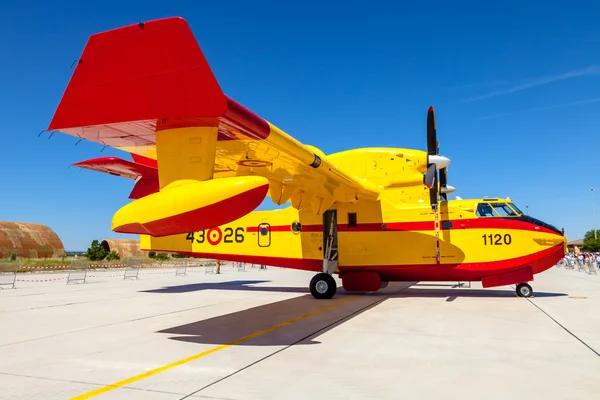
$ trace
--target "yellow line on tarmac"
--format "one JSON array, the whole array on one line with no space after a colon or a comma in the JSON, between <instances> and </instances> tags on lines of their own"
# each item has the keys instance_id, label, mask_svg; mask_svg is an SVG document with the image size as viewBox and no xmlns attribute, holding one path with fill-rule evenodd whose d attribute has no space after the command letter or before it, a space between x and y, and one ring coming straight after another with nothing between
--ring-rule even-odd
<instances>
[{"instance_id":1,"label":"yellow line on tarmac","mask_svg":"<svg viewBox=\"0 0 600 400\"><path fill-rule=\"evenodd\" d=\"M350 302L359 298L361 296L355 296L303 315L263 330L256 332L223 345L217 346L210 349L179 360L174 362L143 373L114 383L89 392L72 398L69 400L79 400L88 399L154 375L195 360L243 342L270 332L307 318Z\"/></svg>"}]
</instances>

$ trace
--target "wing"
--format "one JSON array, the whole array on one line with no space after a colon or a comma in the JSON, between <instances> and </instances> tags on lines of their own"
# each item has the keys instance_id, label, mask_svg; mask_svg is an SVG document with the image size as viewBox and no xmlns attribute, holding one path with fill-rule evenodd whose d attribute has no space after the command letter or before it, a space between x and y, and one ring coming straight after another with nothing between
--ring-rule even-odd
<instances>
[{"instance_id":1,"label":"wing","mask_svg":"<svg viewBox=\"0 0 600 400\"><path fill-rule=\"evenodd\" d=\"M269 194L275 203L282 204L289 201L298 209L309 209L320 215L335 202L353 202L359 199L377 199L382 189L363 177L352 176L336 166L317 148L303 144L224 94L221 90L187 23L182 18L168 18L129 26L97 34L90 37L62 99L48 128L158 161L158 181L164 180L160 172L166 164L157 153L157 132L189 126L218 128L218 132L211 179L248 176L263 176L268 182ZM96 170L111 173L107 160L100 162L79 164L88 168L94 163ZM113 159L112 172L116 168L133 171L132 166L121 161L116 166ZM161 191L168 182L160 182Z\"/></svg>"}]
</instances>

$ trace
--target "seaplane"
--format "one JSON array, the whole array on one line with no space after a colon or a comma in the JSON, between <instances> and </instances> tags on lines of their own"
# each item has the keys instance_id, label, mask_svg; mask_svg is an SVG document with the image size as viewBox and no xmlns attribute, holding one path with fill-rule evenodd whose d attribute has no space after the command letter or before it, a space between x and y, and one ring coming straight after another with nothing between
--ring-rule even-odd
<instances>
[{"instance_id":1,"label":"seaplane","mask_svg":"<svg viewBox=\"0 0 600 400\"><path fill-rule=\"evenodd\" d=\"M527 215L509 198L447 199L456 189L448 184L449 158L439 154L434 107L428 108L426 120L426 150L399 148L359 148L326 155L314 145L304 144L223 93L186 20L175 17L142 22L91 35L86 44L47 129L118 149L132 158L102 157L74 163L78 167L131 179L135 182L128 201L112 218L112 231L140 236L141 250L290 268L313 272L308 289L315 299L331 299L338 289L333 274L337 274L347 292L375 292L395 281L437 281L480 282L484 288L515 285L517 296L528 297L534 295L530 283L536 275L555 265L564 255L567 243L563 230ZM281 208L270 210L256 210L268 197Z\"/></svg>"}]
</instances>

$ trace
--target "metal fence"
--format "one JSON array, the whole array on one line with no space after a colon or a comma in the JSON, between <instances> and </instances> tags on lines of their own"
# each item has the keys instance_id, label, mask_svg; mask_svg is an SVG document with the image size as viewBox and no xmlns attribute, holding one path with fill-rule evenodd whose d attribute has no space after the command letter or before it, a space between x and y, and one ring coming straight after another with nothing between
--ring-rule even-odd
<instances>
[{"instance_id":1,"label":"metal fence","mask_svg":"<svg viewBox=\"0 0 600 400\"><path fill-rule=\"evenodd\" d=\"M36 273L60 273L60 278L42 279L38 281L46 281L66 279L66 284L79 283L88 283L89 278L99 278L105 275L95 272L108 271L114 271L108 275L113 277L122 276L122 280L139 280L144 271L151 275L154 268L173 268L175 276L186 276L191 272L202 272L203 267L206 274L213 274L218 272L216 268L216 260L200 258L174 258L163 261L145 258L127 258L123 260L93 262L83 257L60 260L60 265L44 263L37 264L34 259L0 260L0 289L15 288L17 283L21 280L25 282L37 282L38 280L21 279L25 276ZM222 262L221 267L230 266L241 272L245 271L245 263ZM169 272L157 272L163 274Z\"/></svg>"},{"instance_id":2,"label":"metal fence","mask_svg":"<svg viewBox=\"0 0 600 400\"><path fill-rule=\"evenodd\" d=\"M67 278L67 284L76 283L87 283L87 275L90 267L89 260L72 260L71 263Z\"/></svg>"},{"instance_id":3,"label":"metal fence","mask_svg":"<svg viewBox=\"0 0 600 400\"><path fill-rule=\"evenodd\" d=\"M0 261L0 289L15 289L16 280L20 265L18 260L13 260Z\"/></svg>"},{"instance_id":4,"label":"metal fence","mask_svg":"<svg viewBox=\"0 0 600 400\"><path fill-rule=\"evenodd\" d=\"M123 280L131 279L132 280L139 280L139 274L141 266L140 262L134 259L129 259L126 263L123 278Z\"/></svg>"}]
</instances>

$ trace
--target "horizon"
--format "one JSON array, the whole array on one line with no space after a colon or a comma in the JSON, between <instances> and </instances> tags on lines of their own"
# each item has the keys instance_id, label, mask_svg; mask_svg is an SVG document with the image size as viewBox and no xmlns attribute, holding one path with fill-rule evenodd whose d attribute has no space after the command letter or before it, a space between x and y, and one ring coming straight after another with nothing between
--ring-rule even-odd
<instances>
[{"instance_id":1,"label":"horizon","mask_svg":"<svg viewBox=\"0 0 600 400\"><path fill-rule=\"evenodd\" d=\"M112 215L127 202L133 181L70 167L75 162L101 156L129 157L126 153L65 135L44 133L73 72L72 64L79 56L90 35L143 21L178 15L186 19L224 92L300 141L317 147L327 154L361 147L401 147L425 150L425 117L429 105L435 106L440 153L453 160L448 170L448 183L458 189L449 198L509 197L526 213L565 230L569 242L595 227L596 195L590 188L597 187L595 168L594 150L600 143L596 130L600 120L600 64L599 55L600 35L595 27L594 12L581 13L577 7L545 7L542 19L538 5L531 3L478 4L465 9L442 2L428 3L428 7L382 3L304 3L302 10L275 2L210 4L168 2L118 3L106 3L102 8L59 1L49 4L39 1L27 9L16 3L1 6L5 15L0 44L7 61L0 66L4 82L4 111L7 116L2 131L5 149L0 165L5 172L1 220L46 224L57 233L66 248L86 249L94 238L132 238L111 231ZM227 15L227 30L219 19L206 19L205 15ZM272 203L268 198L258 209L268 209Z\"/></svg>"}]
</instances>

